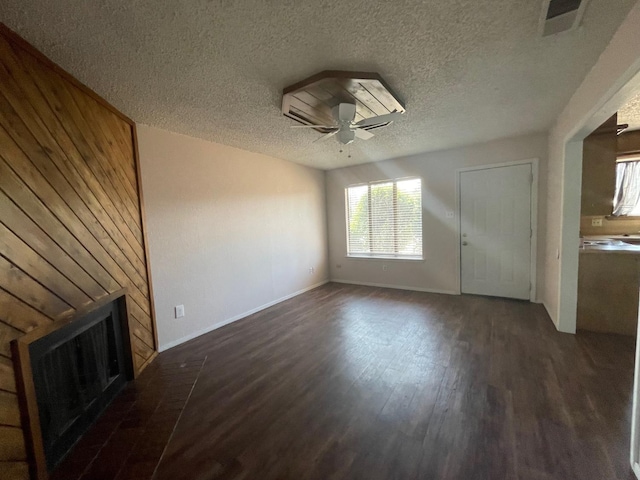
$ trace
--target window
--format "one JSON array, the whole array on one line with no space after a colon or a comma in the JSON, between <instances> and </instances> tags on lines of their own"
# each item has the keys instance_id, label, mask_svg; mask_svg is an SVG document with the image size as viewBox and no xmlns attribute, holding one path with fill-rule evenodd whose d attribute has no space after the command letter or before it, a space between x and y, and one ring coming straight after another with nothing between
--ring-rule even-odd
<instances>
[{"instance_id":1,"label":"window","mask_svg":"<svg viewBox=\"0 0 640 480\"><path fill-rule=\"evenodd\" d=\"M422 259L422 233L421 178L410 178L408 179L390 180L362 185L346 187L347 245L347 256L367 257Z\"/></svg>"},{"instance_id":2,"label":"window","mask_svg":"<svg viewBox=\"0 0 640 480\"><path fill-rule=\"evenodd\" d=\"M640 159L634 160L630 161L619 161L617 164L616 187L614 196L613 215L618 216L640 216Z\"/></svg>"}]
</instances>

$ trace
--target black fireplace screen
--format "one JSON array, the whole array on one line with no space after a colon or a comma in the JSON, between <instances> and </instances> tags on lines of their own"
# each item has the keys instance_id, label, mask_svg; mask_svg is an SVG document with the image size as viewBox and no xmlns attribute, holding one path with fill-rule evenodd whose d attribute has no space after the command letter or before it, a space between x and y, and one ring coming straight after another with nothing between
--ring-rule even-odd
<instances>
[{"instance_id":1,"label":"black fireplace screen","mask_svg":"<svg viewBox=\"0 0 640 480\"><path fill-rule=\"evenodd\" d=\"M79 319L31 344L30 351L32 368L47 466L51 469L60 461L128 381L128 369L125 364L129 354L124 349L117 300Z\"/></svg>"}]
</instances>

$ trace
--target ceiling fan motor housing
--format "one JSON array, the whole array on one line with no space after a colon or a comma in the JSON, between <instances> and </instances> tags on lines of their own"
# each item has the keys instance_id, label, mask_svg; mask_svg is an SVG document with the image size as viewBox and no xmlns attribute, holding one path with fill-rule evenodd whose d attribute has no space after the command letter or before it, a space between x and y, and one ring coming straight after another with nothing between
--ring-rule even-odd
<instances>
[{"instance_id":1,"label":"ceiling fan motor housing","mask_svg":"<svg viewBox=\"0 0 640 480\"><path fill-rule=\"evenodd\" d=\"M343 123L345 122L350 123L355 119L356 111L356 107L355 103L340 103L332 108L332 113L334 117L338 122Z\"/></svg>"}]
</instances>

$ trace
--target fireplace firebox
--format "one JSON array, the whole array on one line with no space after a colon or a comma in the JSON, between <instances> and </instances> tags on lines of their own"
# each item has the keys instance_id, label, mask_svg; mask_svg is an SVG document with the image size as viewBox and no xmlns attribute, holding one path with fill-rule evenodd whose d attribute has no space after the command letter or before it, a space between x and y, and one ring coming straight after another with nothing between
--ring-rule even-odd
<instances>
[{"instance_id":1,"label":"fireplace firebox","mask_svg":"<svg viewBox=\"0 0 640 480\"><path fill-rule=\"evenodd\" d=\"M133 376L125 291L119 291L71 317L34 331L14 341L12 346L17 363L18 384L27 443L32 462L32 478L44 478L62 460L74 445Z\"/></svg>"}]
</instances>

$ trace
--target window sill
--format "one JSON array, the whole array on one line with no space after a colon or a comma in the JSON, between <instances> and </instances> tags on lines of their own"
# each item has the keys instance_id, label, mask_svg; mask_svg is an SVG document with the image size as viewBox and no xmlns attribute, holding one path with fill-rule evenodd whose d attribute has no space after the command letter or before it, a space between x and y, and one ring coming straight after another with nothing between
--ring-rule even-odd
<instances>
[{"instance_id":1,"label":"window sill","mask_svg":"<svg viewBox=\"0 0 640 480\"><path fill-rule=\"evenodd\" d=\"M604 217L607 221L617 221L621 220L636 221L640 220L640 216L630 216L620 215L616 216L612 215L609 215Z\"/></svg>"},{"instance_id":2,"label":"window sill","mask_svg":"<svg viewBox=\"0 0 640 480\"><path fill-rule=\"evenodd\" d=\"M385 256L355 255L346 255L345 258L349 259L364 260L387 261L413 262L423 262L425 261L424 257L405 257L389 256Z\"/></svg>"}]
</instances>

